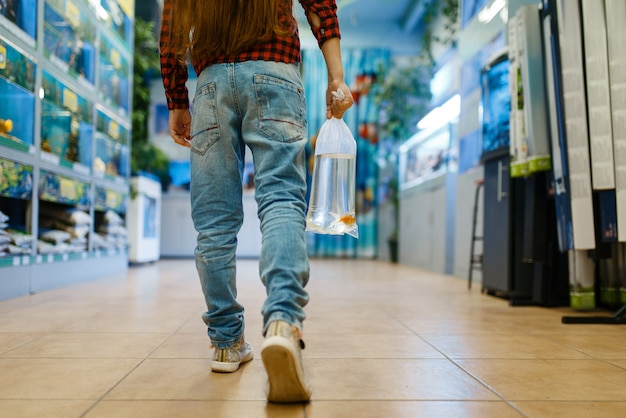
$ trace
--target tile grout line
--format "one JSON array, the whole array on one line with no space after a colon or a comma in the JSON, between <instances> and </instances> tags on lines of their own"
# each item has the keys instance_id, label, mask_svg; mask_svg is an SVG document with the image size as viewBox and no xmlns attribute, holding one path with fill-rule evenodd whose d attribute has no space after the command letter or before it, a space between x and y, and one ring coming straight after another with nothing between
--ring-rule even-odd
<instances>
[{"instance_id":1,"label":"tile grout line","mask_svg":"<svg viewBox=\"0 0 626 418\"><path fill-rule=\"evenodd\" d=\"M139 368L145 361L168 341L175 334L184 327L187 322L188 321L184 321L180 326L173 331L159 344L151 351L138 363L129 371L125 374L115 383L101 396L93 402L93 404L84 411L78 418L83 418L90 412L105 398L122 382L131 374Z\"/></svg>"},{"instance_id":2,"label":"tile grout line","mask_svg":"<svg viewBox=\"0 0 626 418\"><path fill-rule=\"evenodd\" d=\"M22 342L22 343L8 349L0 353L0 358L12 358L14 358L9 356L5 357L5 356L13 351L22 347L26 345L40 340L44 338L44 337L49 334L43 333L38 333L36 334L41 334L36 337L30 340ZM0 333L0 335L2 334L4 333Z\"/></svg>"},{"instance_id":3,"label":"tile grout line","mask_svg":"<svg viewBox=\"0 0 626 418\"><path fill-rule=\"evenodd\" d=\"M413 330L407 326L400 320L394 317L400 324L413 334L442 355L447 360L464 373L491 392L523 417L528 417L510 401L507 399L492 387L471 373L455 361L445 353L439 349Z\"/></svg>"}]
</instances>

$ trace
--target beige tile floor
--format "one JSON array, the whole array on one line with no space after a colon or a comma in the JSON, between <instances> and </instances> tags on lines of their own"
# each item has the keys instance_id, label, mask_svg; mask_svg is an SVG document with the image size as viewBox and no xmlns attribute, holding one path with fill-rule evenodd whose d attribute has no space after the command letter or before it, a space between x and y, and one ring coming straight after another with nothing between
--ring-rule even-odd
<instances>
[{"instance_id":1,"label":"beige tile floor","mask_svg":"<svg viewBox=\"0 0 626 418\"><path fill-rule=\"evenodd\" d=\"M193 260L164 260L154 264L131 268L126 274L0 302L0 417L194 417L403 418L426 417L626 417L626 325L562 325L561 316L577 314L565 308L511 307L506 300L481 294L479 284L469 291L464 280L377 261L349 260L312 260L311 301L306 311L304 363L313 388L313 400L307 405L272 405L264 400L265 373L259 359L245 365L235 374L210 373L210 350L202 320L203 302ZM262 345L260 310L265 291L257 277L257 260L239 260L239 298L246 307L247 338L257 349Z\"/></svg>"}]
</instances>

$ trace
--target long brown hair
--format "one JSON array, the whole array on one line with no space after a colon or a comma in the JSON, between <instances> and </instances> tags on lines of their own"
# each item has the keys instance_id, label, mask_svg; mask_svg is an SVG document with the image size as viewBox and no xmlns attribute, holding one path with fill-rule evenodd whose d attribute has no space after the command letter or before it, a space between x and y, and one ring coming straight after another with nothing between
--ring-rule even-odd
<instances>
[{"instance_id":1,"label":"long brown hair","mask_svg":"<svg viewBox=\"0 0 626 418\"><path fill-rule=\"evenodd\" d=\"M274 35L287 36L295 31L295 21L292 16L292 0L172 0L171 20L168 24L170 31L170 47L176 52L179 59L184 62L188 55L192 58L202 56L231 56L242 52L257 42L267 40Z\"/></svg>"}]
</instances>

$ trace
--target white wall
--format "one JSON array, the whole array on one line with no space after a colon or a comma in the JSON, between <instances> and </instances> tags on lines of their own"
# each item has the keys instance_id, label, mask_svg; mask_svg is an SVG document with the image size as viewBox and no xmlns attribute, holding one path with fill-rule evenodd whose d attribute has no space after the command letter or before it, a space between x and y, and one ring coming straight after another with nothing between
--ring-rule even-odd
<instances>
[{"instance_id":1,"label":"white wall","mask_svg":"<svg viewBox=\"0 0 626 418\"><path fill-rule=\"evenodd\" d=\"M402 192L400 198L399 235L399 262L408 265L440 273L446 273L447 224L446 219L446 175L442 175Z\"/></svg>"}]
</instances>

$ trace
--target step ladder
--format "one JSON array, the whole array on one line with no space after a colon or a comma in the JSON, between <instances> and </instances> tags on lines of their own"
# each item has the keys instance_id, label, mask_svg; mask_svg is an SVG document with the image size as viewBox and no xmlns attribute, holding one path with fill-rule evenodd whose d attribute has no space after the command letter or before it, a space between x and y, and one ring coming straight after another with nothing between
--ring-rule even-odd
<instances>
[{"instance_id":1,"label":"step ladder","mask_svg":"<svg viewBox=\"0 0 626 418\"><path fill-rule=\"evenodd\" d=\"M473 271L477 270L481 271L483 264L483 253L475 254L475 242L483 240L483 237L476 234L478 211L480 192L484 184L484 179L476 180L476 186L474 204L473 212L472 233L470 251L470 258L468 278L468 289L471 289Z\"/></svg>"}]
</instances>

